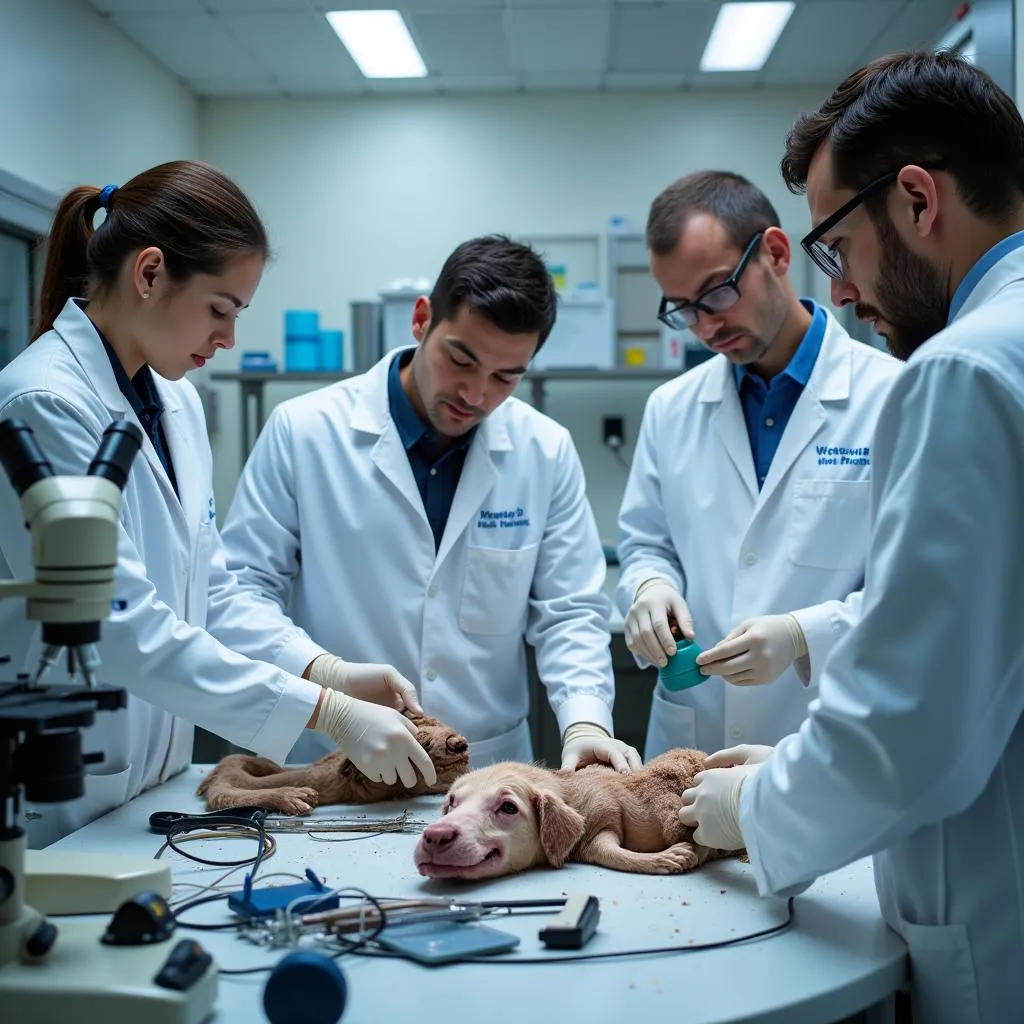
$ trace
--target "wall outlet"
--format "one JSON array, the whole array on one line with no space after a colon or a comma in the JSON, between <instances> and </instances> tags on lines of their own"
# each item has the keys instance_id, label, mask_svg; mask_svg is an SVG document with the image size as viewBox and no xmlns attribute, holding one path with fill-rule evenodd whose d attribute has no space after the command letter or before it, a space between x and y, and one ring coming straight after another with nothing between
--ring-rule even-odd
<instances>
[{"instance_id":1,"label":"wall outlet","mask_svg":"<svg viewBox=\"0 0 1024 1024\"><path fill-rule=\"evenodd\" d=\"M602 435L603 443L607 446L616 449L620 449L624 443L624 419L620 416L605 416L602 421Z\"/></svg>"}]
</instances>

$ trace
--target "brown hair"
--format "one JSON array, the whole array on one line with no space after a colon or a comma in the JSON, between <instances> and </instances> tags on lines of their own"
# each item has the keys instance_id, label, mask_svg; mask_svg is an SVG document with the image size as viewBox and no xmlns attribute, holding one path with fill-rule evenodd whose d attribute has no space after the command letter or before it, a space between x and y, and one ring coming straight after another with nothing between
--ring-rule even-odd
<instances>
[{"instance_id":1,"label":"brown hair","mask_svg":"<svg viewBox=\"0 0 1024 1024\"><path fill-rule=\"evenodd\" d=\"M196 274L218 274L232 257L254 253L269 258L269 246L265 230L252 204L236 184L211 165L193 161L172 161L146 170L111 192L87 185L73 188L59 204L50 233L35 338L49 330L70 297L92 297L114 284L128 255L152 245L162 250L169 277L181 283ZM94 230L93 220L101 205L101 193L105 193L106 219Z\"/></svg>"},{"instance_id":2,"label":"brown hair","mask_svg":"<svg viewBox=\"0 0 1024 1024\"><path fill-rule=\"evenodd\" d=\"M723 224L736 248L743 250L757 232L780 224L777 212L765 194L742 175L726 171L702 171L681 178L668 187L654 200L649 213L646 230L646 245L656 256L667 256L677 247L684 224L695 213L707 213Z\"/></svg>"},{"instance_id":3,"label":"brown hair","mask_svg":"<svg viewBox=\"0 0 1024 1024\"><path fill-rule=\"evenodd\" d=\"M941 160L954 178L962 201L979 217L996 221L1024 196L1024 122L1013 100L983 71L951 52L898 52L873 61L847 77L816 112L802 115L788 134L780 172L792 193L805 192L810 164L823 143L831 142L831 165L835 186L856 190L908 164ZM884 207L884 196L867 202L868 209L876 218Z\"/></svg>"}]
</instances>

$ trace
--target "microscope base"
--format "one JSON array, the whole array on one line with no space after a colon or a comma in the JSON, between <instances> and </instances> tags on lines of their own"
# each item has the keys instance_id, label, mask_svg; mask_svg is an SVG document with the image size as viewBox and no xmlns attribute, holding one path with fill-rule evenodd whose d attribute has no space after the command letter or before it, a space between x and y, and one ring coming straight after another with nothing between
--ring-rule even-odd
<instances>
[{"instance_id":1,"label":"microscope base","mask_svg":"<svg viewBox=\"0 0 1024 1024\"><path fill-rule=\"evenodd\" d=\"M99 941L106 927L106 920L63 919L56 922L59 932L56 944L43 962L30 965L11 962L0 968L0 1002L4 1024L66 1024L71 1021L102 1024L202 1024L213 1012L217 994L217 967L212 962L201 977L185 992L154 985L152 980L160 971L181 935L177 932L170 940L146 946L106 946Z\"/></svg>"},{"instance_id":2,"label":"microscope base","mask_svg":"<svg viewBox=\"0 0 1024 1024\"><path fill-rule=\"evenodd\" d=\"M170 862L134 855L44 850L25 850L24 857L25 901L41 913L47 915L112 913L124 902L142 892L153 891L167 899L173 894Z\"/></svg>"}]
</instances>

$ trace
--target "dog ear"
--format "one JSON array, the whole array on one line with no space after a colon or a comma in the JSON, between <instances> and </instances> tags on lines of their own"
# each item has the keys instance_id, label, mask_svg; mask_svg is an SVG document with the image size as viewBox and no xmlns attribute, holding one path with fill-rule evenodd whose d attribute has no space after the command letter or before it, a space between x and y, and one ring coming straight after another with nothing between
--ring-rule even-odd
<instances>
[{"instance_id":1,"label":"dog ear","mask_svg":"<svg viewBox=\"0 0 1024 1024\"><path fill-rule=\"evenodd\" d=\"M552 866L557 868L562 866L573 849L582 838L585 832L585 820L579 812L572 808L559 796L553 793L542 793L537 797L535 802L538 819L540 843L546 859Z\"/></svg>"}]
</instances>

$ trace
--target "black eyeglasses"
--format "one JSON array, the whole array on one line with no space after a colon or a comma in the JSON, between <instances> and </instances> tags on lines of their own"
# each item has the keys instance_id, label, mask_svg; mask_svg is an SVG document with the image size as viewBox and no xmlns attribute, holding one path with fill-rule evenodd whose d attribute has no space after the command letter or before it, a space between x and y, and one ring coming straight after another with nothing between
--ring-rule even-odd
<instances>
[{"instance_id":1,"label":"black eyeglasses","mask_svg":"<svg viewBox=\"0 0 1024 1024\"><path fill-rule=\"evenodd\" d=\"M830 277L836 280L842 280L844 276L840 255L834 247L826 245L820 239L867 199L885 189L896 181L901 169L896 171L887 173L864 187L802 239L801 246L814 263ZM928 170L943 170L947 167L944 161L930 161L917 164L921 168Z\"/></svg>"},{"instance_id":2,"label":"black eyeglasses","mask_svg":"<svg viewBox=\"0 0 1024 1024\"><path fill-rule=\"evenodd\" d=\"M763 232L758 232L749 242L732 274L724 281L706 290L691 302L682 302L668 309L668 300L664 295L661 299L657 319L674 330L690 329L696 325L701 312L711 315L721 313L733 306L741 296L739 281L763 236Z\"/></svg>"}]
</instances>

